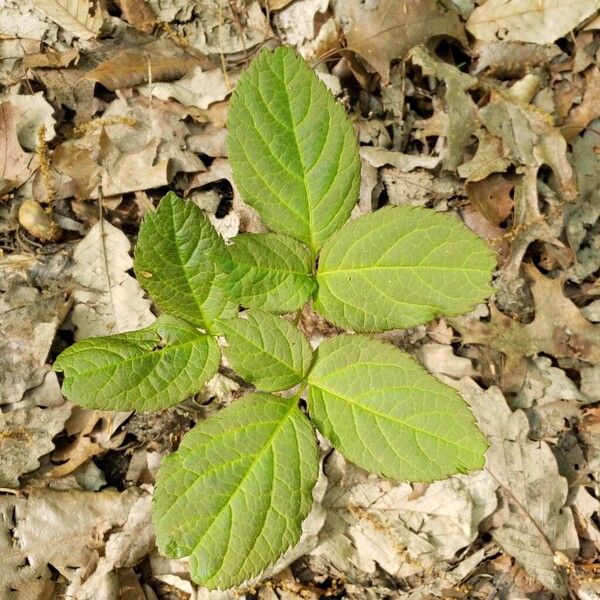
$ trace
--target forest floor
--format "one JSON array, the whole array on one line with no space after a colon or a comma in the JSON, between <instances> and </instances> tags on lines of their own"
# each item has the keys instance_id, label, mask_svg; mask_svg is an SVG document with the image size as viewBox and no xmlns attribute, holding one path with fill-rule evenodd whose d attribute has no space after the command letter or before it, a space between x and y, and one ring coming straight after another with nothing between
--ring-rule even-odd
<instances>
[{"instance_id":1,"label":"forest floor","mask_svg":"<svg viewBox=\"0 0 600 600\"><path fill-rule=\"evenodd\" d=\"M2 0L0 10L0 598L24 600L59 598L119 600L259 598L263 600L493 598L600 598L600 210L600 0L105 0ZM498 254L494 296L470 314L388 334L385 338L413 354L429 371L459 390L468 401L490 443L485 470L426 485L388 482L355 468L334 451L323 448L323 473L300 547L288 566L249 589L212 593L191 583L186 560L164 559L155 548L150 500L157 468L194 424L245 393L245 383L221 373L195 398L162 413L108 413L79 408L64 399L51 362L75 340L137 329L153 322L156 312L132 274L132 250L141 219L169 189L201 206L224 238L264 228L235 190L225 147L227 105L238 78L259 49L283 44L294 47L308 60L351 117L360 143L362 182L355 217L389 204L423 206L457 215ZM313 339L327 335L326 324L315 324Z\"/></svg>"}]
</instances>

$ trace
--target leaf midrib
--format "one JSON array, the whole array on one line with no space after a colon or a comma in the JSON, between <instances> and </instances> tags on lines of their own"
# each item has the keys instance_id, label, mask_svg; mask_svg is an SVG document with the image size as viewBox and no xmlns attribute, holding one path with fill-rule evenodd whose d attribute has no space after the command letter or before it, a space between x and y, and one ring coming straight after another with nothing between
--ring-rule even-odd
<instances>
[{"instance_id":1,"label":"leaf midrib","mask_svg":"<svg viewBox=\"0 0 600 600\"><path fill-rule=\"evenodd\" d=\"M226 508L230 506L231 499L236 496L253 470L264 454L271 446L273 441L288 420L290 414L297 408L294 402L291 402L289 408L282 417L280 422L261 449L256 455L250 464L248 469L236 487L232 491L229 496L227 501L223 504L219 511L215 516L211 524L200 538L189 554L195 554L214 524L220 517ZM203 580L206 582L213 578L218 571L218 569L212 573L210 577L207 577Z\"/></svg>"},{"instance_id":2,"label":"leaf midrib","mask_svg":"<svg viewBox=\"0 0 600 600\"><path fill-rule=\"evenodd\" d=\"M489 270L485 269L469 268L451 267L431 265L414 265L410 266L406 265L361 265L354 267L324 271L318 271L316 276L322 276L369 271L385 271L389 270L394 271L405 270L409 270L413 271L418 270L440 270L446 272L451 271L464 272L489 273Z\"/></svg>"},{"instance_id":3,"label":"leaf midrib","mask_svg":"<svg viewBox=\"0 0 600 600\"><path fill-rule=\"evenodd\" d=\"M197 340L190 340L183 342L172 344L158 350L154 351L152 349L146 350L142 349L143 354L129 358L117 361L98 367L93 370L77 371L77 377L92 374L97 374L107 369L110 369L124 365L133 363L140 360L146 359L149 357L157 356L160 360L163 354L171 350L179 349L187 345L192 345L192 346L200 341L204 342L206 339L201 339ZM100 352L107 352L117 357L121 356L116 351L108 349L96 349ZM83 348L76 352L71 353L71 356L75 356L76 354L89 351L89 348ZM161 340L155 340L158 342Z\"/></svg>"},{"instance_id":4,"label":"leaf midrib","mask_svg":"<svg viewBox=\"0 0 600 600\"><path fill-rule=\"evenodd\" d=\"M351 400L327 388L311 383L311 385L323 392L327 393L347 404L366 411L377 417L387 420L400 425L416 433L420 433L432 438L442 443L450 445L459 449L475 455L477 454L468 448L446 439L439 437L432 433L409 424L388 414L382 413L368 406ZM432 460L429 456L428 460Z\"/></svg>"},{"instance_id":5,"label":"leaf midrib","mask_svg":"<svg viewBox=\"0 0 600 600\"><path fill-rule=\"evenodd\" d=\"M302 70L297 68L291 80L287 83L284 76L280 76L272 67L269 61L265 61L269 69L273 74L282 84L286 101L285 105L291 125L290 131L292 135L297 156L302 169L302 174L301 178L304 191L304 195L306 203L306 208L308 231L308 245L314 257L317 252L317 247L313 235L313 219L311 203L312 196L309 191L307 183L307 170L302 152L301 151L296 130L296 124L292 115L292 111L290 97L288 93L288 87L294 79ZM284 63L285 57L281 57L281 68L285 70ZM260 78L257 87L260 91ZM312 81L310 84L312 93Z\"/></svg>"},{"instance_id":6,"label":"leaf midrib","mask_svg":"<svg viewBox=\"0 0 600 600\"><path fill-rule=\"evenodd\" d=\"M193 299L199 314L201 321L205 328L209 329L211 323L207 319L203 308L203 304L197 296L188 275L186 267L188 263L183 261L183 258L181 254L181 245L176 241L175 244L176 254L187 286ZM174 205L171 203L171 217L168 221L172 227L173 239L177 240L177 232L175 228L175 216ZM193 213L191 212L187 215L185 215L185 206L181 206L182 212L183 210L185 222L190 218L193 220ZM213 284L212 280L209 287L207 285L207 293L204 302L208 297ZM213 281L214 279L215 270L213 266Z\"/></svg>"}]
</instances>

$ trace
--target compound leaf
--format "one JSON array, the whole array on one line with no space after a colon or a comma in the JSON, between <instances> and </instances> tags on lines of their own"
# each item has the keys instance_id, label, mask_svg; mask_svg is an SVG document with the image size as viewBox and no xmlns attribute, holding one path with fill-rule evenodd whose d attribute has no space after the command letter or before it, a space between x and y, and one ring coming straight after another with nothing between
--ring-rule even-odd
<instances>
[{"instance_id":1,"label":"compound leaf","mask_svg":"<svg viewBox=\"0 0 600 600\"><path fill-rule=\"evenodd\" d=\"M259 234L246 233L236 236L219 263L226 276L224 283L227 292L243 306L250 308L258 308L278 313L292 312L302 307L316 288L316 281L312 274L312 259L306 246L291 237L275 233Z\"/></svg>"},{"instance_id":2,"label":"compound leaf","mask_svg":"<svg viewBox=\"0 0 600 600\"><path fill-rule=\"evenodd\" d=\"M141 330L99 338L89 338L78 342L63 352L54 363L54 370L64 372L63 393L68 399L82 406L102 410L126 410L149 411L159 410L177 404L197 392L217 371L220 360L219 347L214 338L200 332L185 321L169 316L161 316L150 326Z\"/></svg>"},{"instance_id":3,"label":"compound leaf","mask_svg":"<svg viewBox=\"0 0 600 600\"><path fill-rule=\"evenodd\" d=\"M487 446L465 401L452 389L435 379L411 357L390 345L364 336L343 335L324 341L318 349L315 364L308 378L309 386L308 405L311 418L318 428L342 454L360 467L383 476L399 480L426 481L441 479L453 474L481 468L484 463L483 455Z\"/></svg>"},{"instance_id":4,"label":"compound leaf","mask_svg":"<svg viewBox=\"0 0 600 600\"><path fill-rule=\"evenodd\" d=\"M332 322L355 331L372 332L408 327L430 321L440 315L457 315L468 311L491 294L490 279L495 260L485 243L454 218L417 207L388 207L349 222L326 242L320 255L317 276L319 287L314 307Z\"/></svg>"},{"instance_id":5,"label":"compound leaf","mask_svg":"<svg viewBox=\"0 0 600 600\"><path fill-rule=\"evenodd\" d=\"M224 243L201 210L191 202L185 202L172 192L162 199L156 212L146 214L141 226L135 253L134 270L139 281L160 308L169 314L183 318L210 332L215 332L213 325L219 316L233 316L235 307L228 303L225 292L218 283L223 276L217 272L212 256L224 252Z\"/></svg>"},{"instance_id":6,"label":"compound leaf","mask_svg":"<svg viewBox=\"0 0 600 600\"><path fill-rule=\"evenodd\" d=\"M256 310L244 312L240 317L222 322L221 329L229 345L223 350L233 369L247 380L255 384L257 388L266 391L276 391L288 389L305 379L312 359L312 351L306 338L288 321L276 315Z\"/></svg>"},{"instance_id":7,"label":"compound leaf","mask_svg":"<svg viewBox=\"0 0 600 600\"><path fill-rule=\"evenodd\" d=\"M290 48L280 48L272 52L264 50L240 79L233 94L228 117L228 154L232 165L234 180L244 200L258 210L267 226L275 231L293 236L302 241L315 253L326 239L346 221L358 198L360 166L356 136L342 106L338 104L307 63Z\"/></svg>"},{"instance_id":8,"label":"compound leaf","mask_svg":"<svg viewBox=\"0 0 600 600\"><path fill-rule=\"evenodd\" d=\"M161 552L173 557L189 556L191 573L194 580L211 589L237 586L258 575L300 539L301 524L312 506L312 491L318 475L318 461L316 441L312 427L295 402L267 394L253 394L235 402L232 406L201 422L185 435L178 450L164 460L158 474L155 496L154 517L158 546Z\"/></svg>"}]
</instances>

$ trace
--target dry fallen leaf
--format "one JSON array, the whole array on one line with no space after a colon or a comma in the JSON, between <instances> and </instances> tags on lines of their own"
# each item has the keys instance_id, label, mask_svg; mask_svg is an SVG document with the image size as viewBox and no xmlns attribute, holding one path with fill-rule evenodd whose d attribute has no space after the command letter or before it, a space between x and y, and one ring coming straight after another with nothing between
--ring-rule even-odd
<instances>
[{"instance_id":1,"label":"dry fallen leaf","mask_svg":"<svg viewBox=\"0 0 600 600\"><path fill-rule=\"evenodd\" d=\"M467 195L470 202L483 216L493 224L498 226L509 217L512 211L514 202L512 194L515 187L515 182L500 174L495 173L480 181L474 182L468 182L466 185Z\"/></svg>"},{"instance_id":2,"label":"dry fallen leaf","mask_svg":"<svg viewBox=\"0 0 600 600\"><path fill-rule=\"evenodd\" d=\"M567 158L567 145L559 129L555 127L550 116L533 106L504 97L494 100L479 111L480 118L489 131L502 139L515 165L538 166L545 164L550 166L557 178L561 191L567 199L572 199L576 196L577 188L573 170Z\"/></svg>"},{"instance_id":3,"label":"dry fallen leaf","mask_svg":"<svg viewBox=\"0 0 600 600\"><path fill-rule=\"evenodd\" d=\"M0 196L18 187L28 180L38 167L40 159L34 154L29 154L25 152L19 143L17 135L18 118L16 110L10 102L3 102L0 106Z\"/></svg>"},{"instance_id":4,"label":"dry fallen leaf","mask_svg":"<svg viewBox=\"0 0 600 600\"><path fill-rule=\"evenodd\" d=\"M543 45L534 43L506 42L490 41L492 42L476 42L474 49L478 56L471 73L478 74L487 69L489 74L499 79L508 78L523 77L534 67L547 67L551 60L562 54L560 48L555 45Z\"/></svg>"},{"instance_id":5,"label":"dry fallen leaf","mask_svg":"<svg viewBox=\"0 0 600 600\"><path fill-rule=\"evenodd\" d=\"M156 320L150 309L150 304L139 284L128 272L133 266L133 261L130 255L131 245L124 233L106 221L97 222L75 248L72 278L79 285L73 294L74 306L71 320L77 328L75 335L77 339L81 339L141 329Z\"/></svg>"},{"instance_id":6,"label":"dry fallen leaf","mask_svg":"<svg viewBox=\"0 0 600 600\"><path fill-rule=\"evenodd\" d=\"M30 95L16 94L8 97L16 112L17 126L17 136L20 144L27 150L33 151L37 149L39 144L39 136L42 126L45 131L44 139L47 142L51 141L55 136L54 126L56 122L53 116L54 110L52 106L46 101L42 92Z\"/></svg>"},{"instance_id":7,"label":"dry fallen leaf","mask_svg":"<svg viewBox=\"0 0 600 600\"><path fill-rule=\"evenodd\" d=\"M171 83L161 82L144 85L139 88L142 94L164 100L171 98L175 99L185 106L201 109L207 109L211 104L223 100L230 95L238 77L233 74L224 75L222 69L214 68L205 72L200 66L195 66L183 77Z\"/></svg>"},{"instance_id":8,"label":"dry fallen leaf","mask_svg":"<svg viewBox=\"0 0 600 600\"><path fill-rule=\"evenodd\" d=\"M381 177L388 195L390 205L400 205L422 206L430 202L443 202L460 192L460 185L458 181L445 173L438 175L424 169L418 169L405 173L398 169L384 166L381 170Z\"/></svg>"},{"instance_id":9,"label":"dry fallen leaf","mask_svg":"<svg viewBox=\"0 0 600 600\"><path fill-rule=\"evenodd\" d=\"M114 598L114 581L116 572L120 573L125 567L133 567L154 549L154 531L151 519L152 498L150 493L141 493L130 507L124 523L120 528L110 533L102 553L99 557L94 557L94 561L87 571L73 580L65 592L65 596L76 598L80 600L97 600ZM131 596L118 595L119 598L134 600ZM138 597L142 600L146 598L143 593ZM137 583L137 578L134 574L134 578Z\"/></svg>"},{"instance_id":10,"label":"dry fallen leaf","mask_svg":"<svg viewBox=\"0 0 600 600\"><path fill-rule=\"evenodd\" d=\"M271 34L269 22L263 11L264 1L246 0L242 2L233 2L229 0L204 0L200 3L187 0L149 0L150 5L161 21L170 21L175 14L179 13L182 24L173 26L173 30L184 38L187 46L206 56L220 56L238 52L246 55L251 49L265 41Z\"/></svg>"},{"instance_id":11,"label":"dry fallen leaf","mask_svg":"<svg viewBox=\"0 0 600 600\"><path fill-rule=\"evenodd\" d=\"M54 68L59 69L67 66L72 62L78 60L79 56L79 50L76 48L71 48L62 52L49 50L43 53L30 54L26 55L23 59L24 66L27 68Z\"/></svg>"},{"instance_id":12,"label":"dry fallen leaf","mask_svg":"<svg viewBox=\"0 0 600 600\"><path fill-rule=\"evenodd\" d=\"M576 305L564 295L562 280L545 277L532 265L524 265L526 276L530 283L535 306L535 317L531 323L521 323L501 313L492 303L490 307L491 319L489 323L474 320L468 317L461 317L451 320L451 324L460 332L464 343L482 344L503 353L506 357L506 372L513 370L523 357L529 357L541 352L560 358L570 358L600 365L600 325L594 325L585 319Z\"/></svg>"},{"instance_id":13,"label":"dry fallen leaf","mask_svg":"<svg viewBox=\"0 0 600 600\"><path fill-rule=\"evenodd\" d=\"M26 391L41 384L48 369L46 361L56 332L71 306L66 293L41 292L36 288L16 285L7 290L0 298L0 405L18 403Z\"/></svg>"},{"instance_id":14,"label":"dry fallen leaf","mask_svg":"<svg viewBox=\"0 0 600 600\"><path fill-rule=\"evenodd\" d=\"M491 532L494 539L505 551L516 559L518 564L547 588L562 597L567 593L567 575L554 560L558 551L572 559L578 555L579 544L571 509L565 506L568 490L567 480L559 474L557 462L548 444L528 439L529 425L525 413L520 410L511 412L500 390L494 387L484 391L471 379L465 378L457 382L446 377L445 382L458 389L470 404L490 445L486 455L486 471L498 485L507 507L504 519Z\"/></svg>"},{"instance_id":15,"label":"dry fallen leaf","mask_svg":"<svg viewBox=\"0 0 600 600\"><path fill-rule=\"evenodd\" d=\"M54 449L53 437L61 431L71 412L71 405L65 402L60 406L44 408L36 407L28 409L19 409L0 414L0 487L19 488L19 476L34 470L39 467L38 458L50 452Z\"/></svg>"},{"instance_id":16,"label":"dry fallen leaf","mask_svg":"<svg viewBox=\"0 0 600 600\"><path fill-rule=\"evenodd\" d=\"M85 74L84 79L99 82L105 87L112 91L119 89L132 87L150 81L156 82L177 80L185 76L196 66L202 63L210 66L210 61L201 61L187 52L167 37L156 40L121 51Z\"/></svg>"},{"instance_id":17,"label":"dry fallen leaf","mask_svg":"<svg viewBox=\"0 0 600 600\"><path fill-rule=\"evenodd\" d=\"M570 112L565 121L561 129L563 135L568 142L573 141L585 127L595 119L600 116L600 68L593 66L585 74L586 79L585 92L581 103Z\"/></svg>"},{"instance_id":18,"label":"dry fallen leaf","mask_svg":"<svg viewBox=\"0 0 600 600\"><path fill-rule=\"evenodd\" d=\"M476 126L476 106L467 91L475 87L478 82L476 78L460 71L457 67L446 63L433 56L426 48L421 46L414 49L411 53L413 63L421 66L426 74L431 74L445 82L445 95L444 100L448 117L446 129L443 134L447 140L447 147L444 157L444 165L446 169L454 170L463 163L465 149Z\"/></svg>"},{"instance_id":19,"label":"dry fallen leaf","mask_svg":"<svg viewBox=\"0 0 600 600\"><path fill-rule=\"evenodd\" d=\"M503 147L502 140L488 132L486 128L481 127L473 133L478 138L478 145L474 156L458 167L457 171L459 175L469 181L475 182L483 180L491 174L505 172L511 164Z\"/></svg>"},{"instance_id":20,"label":"dry fallen leaf","mask_svg":"<svg viewBox=\"0 0 600 600\"><path fill-rule=\"evenodd\" d=\"M156 23L156 17L152 9L146 0L117 0L117 4L120 6L124 20L128 22L133 27L145 33L150 33Z\"/></svg>"},{"instance_id":21,"label":"dry fallen leaf","mask_svg":"<svg viewBox=\"0 0 600 600\"><path fill-rule=\"evenodd\" d=\"M99 4L91 6L90 0L34 0L35 6L41 10L56 23L80 39L85 40L95 37L99 32L104 20Z\"/></svg>"},{"instance_id":22,"label":"dry fallen leaf","mask_svg":"<svg viewBox=\"0 0 600 600\"><path fill-rule=\"evenodd\" d=\"M351 578L373 575L381 568L396 580L435 568L454 557L458 551L466 547L476 538L479 523L496 510L495 483L487 472L479 472L466 476L460 475L419 488L406 483L395 483L365 472L348 463L337 453L333 453L323 466L331 483L322 504L328 509L326 521L320 536L321 543L310 555L329 562L328 571L341 571Z\"/></svg>"},{"instance_id":23,"label":"dry fallen leaf","mask_svg":"<svg viewBox=\"0 0 600 600\"><path fill-rule=\"evenodd\" d=\"M366 3L359 0L338 0L335 6L335 13L343 28L349 49L357 53L373 67L381 76L383 85L389 83L390 62L395 59L403 58L409 50L435 36L447 36L455 38L466 43L464 28L455 9L449 4L432 0L382 0Z\"/></svg>"},{"instance_id":24,"label":"dry fallen leaf","mask_svg":"<svg viewBox=\"0 0 600 600\"><path fill-rule=\"evenodd\" d=\"M323 13L327 10L329 4L329 0L304 0L300 2L295 2L286 8L274 14L273 19L276 30L284 43L300 47L307 41L313 40L315 36L315 21L318 14Z\"/></svg>"},{"instance_id":25,"label":"dry fallen leaf","mask_svg":"<svg viewBox=\"0 0 600 600\"><path fill-rule=\"evenodd\" d=\"M540 44L549 44L576 28L578 24L593 14L600 6L600 0L487 0L482 6L478 6L472 13L467 22L467 29L478 39L491 42L502 41L519 41Z\"/></svg>"},{"instance_id":26,"label":"dry fallen leaf","mask_svg":"<svg viewBox=\"0 0 600 600\"><path fill-rule=\"evenodd\" d=\"M405 154L400 152L387 150L380 147L366 146L360 147L360 157L371 165L378 168L386 165L390 165L402 172L407 172L412 171L418 168L435 169L441 161L440 157L422 155L418 154Z\"/></svg>"},{"instance_id":27,"label":"dry fallen leaf","mask_svg":"<svg viewBox=\"0 0 600 600\"><path fill-rule=\"evenodd\" d=\"M138 488L131 488L121 493L114 490L106 490L98 493L77 490L57 491L46 489L32 489L27 497L3 495L0 499L0 552L3 558L0 568L0 596L22 600L56 598L56 571L68 581L77 581L84 577L98 560L100 551L105 547L104 536L116 533L127 521L129 512L141 496L147 495Z\"/></svg>"},{"instance_id":28,"label":"dry fallen leaf","mask_svg":"<svg viewBox=\"0 0 600 600\"><path fill-rule=\"evenodd\" d=\"M569 245L577 255L577 262L569 269L568 278L577 282L581 282L600 268L600 248L597 243L598 237L597 228L600 215L600 205L598 191L600 187L600 156L597 151L600 141L599 133L594 127L590 127L583 135L576 138L572 145L574 166L580 190L580 197L578 203L570 214L565 228Z\"/></svg>"},{"instance_id":29,"label":"dry fallen leaf","mask_svg":"<svg viewBox=\"0 0 600 600\"><path fill-rule=\"evenodd\" d=\"M52 456L54 461L58 463L50 472L50 476L57 479L68 475L94 457L103 454L108 450L118 448L124 440L126 434L123 430L116 431L131 414L124 412L104 412L81 408L74 405L72 413L65 425L66 434L73 440L59 449L55 450Z\"/></svg>"}]
</instances>

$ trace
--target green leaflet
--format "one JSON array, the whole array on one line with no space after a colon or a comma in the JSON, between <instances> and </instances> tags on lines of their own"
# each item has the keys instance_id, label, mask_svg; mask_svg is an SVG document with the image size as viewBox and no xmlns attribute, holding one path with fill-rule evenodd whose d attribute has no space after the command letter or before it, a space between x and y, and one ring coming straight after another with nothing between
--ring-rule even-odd
<instances>
[{"instance_id":1,"label":"green leaflet","mask_svg":"<svg viewBox=\"0 0 600 600\"><path fill-rule=\"evenodd\" d=\"M489 283L496 260L483 241L468 230L456 219L417 207L388 207L349 222L326 242L320 255L317 276L319 287L314 308L336 324L361 332L374 332L397 328L404 328L430 321L440 315L457 315L472 309L476 303L484 301L493 291Z\"/></svg>"},{"instance_id":2,"label":"green leaflet","mask_svg":"<svg viewBox=\"0 0 600 600\"><path fill-rule=\"evenodd\" d=\"M228 152L236 184L245 202L257 209L266 225L274 231L290 235L306 243L314 254L328 237L346 221L357 200L360 180L360 165L356 138L353 128L344 111L307 63L290 48L279 48L273 52L263 50L240 79L233 94L228 117Z\"/></svg>"},{"instance_id":3,"label":"green leaflet","mask_svg":"<svg viewBox=\"0 0 600 600\"><path fill-rule=\"evenodd\" d=\"M98 338L90 338L78 342L63 352L54 363L54 370L64 372L63 393L68 399L82 406L103 410L128 410L149 411L160 410L181 402L195 393L217 372L220 356L218 345L212 337L201 333L184 321L168 316L162 316L152 325L142 330Z\"/></svg>"},{"instance_id":4,"label":"green leaflet","mask_svg":"<svg viewBox=\"0 0 600 600\"><path fill-rule=\"evenodd\" d=\"M232 406L199 423L184 437L178 450L164 460L158 473L154 517L158 547L161 552L173 557L190 556L190 570L194 580L211 589L237 586L262 572L300 538L302 522L312 506L312 491L318 475L318 461L316 441L313 428L294 402L267 394L253 394L235 402Z\"/></svg>"},{"instance_id":5,"label":"green leaflet","mask_svg":"<svg viewBox=\"0 0 600 600\"><path fill-rule=\"evenodd\" d=\"M201 210L191 202L185 202L172 192L162 199L156 212L146 214L140 229L135 255L134 268L137 278L159 307L170 314L183 318L208 331L214 333L213 323L217 318L235 315L235 308L228 300L218 281L216 269L211 256L224 251L224 243Z\"/></svg>"},{"instance_id":6,"label":"green leaflet","mask_svg":"<svg viewBox=\"0 0 600 600\"><path fill-rule=\"evenodd\" d=\"M259 234L246 233L236 236L219 262L222 269L226 274L224 285L227 292L243 306L250 308L258 308L278 313L292 312L302 307L316 288L316 282L312 274L312 260L308 249L298 241L287 236L273 233Z\"/></svg>"},{"instance_id":7,"label":"green leaflet","mask_svg":"<svg viewBox=\"0 0 600 600\"><path fill-rule=\"evenodd\" d=\"M312 359L312 353L309 343L299 330L288 321L275 315L257 310L252 310L244 313L240 317L222 322L221 327L228 344L224 352L233 369L248 381L254 383L256 387L264 391L276 391L288 389L305 379Z\"/></svg>"},{"instance_id":8,"label":"green leaflet","mask_svg":"<svg viewBox=\"0 0 600 600\"><path fill-rule=\"evenodd\" d=\"M435 379L408 355L390 345L362 336L343 335L324 341L317 351L317 358L309 377L309 415L318 428L343 455L363 469L398 480L429 481L443 478L453 474L481 468L484 463L484 453L487 446L467 405L457 392Z\"/></svg>"}]
</instances>

